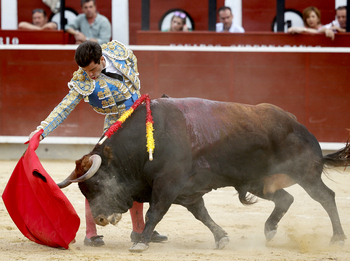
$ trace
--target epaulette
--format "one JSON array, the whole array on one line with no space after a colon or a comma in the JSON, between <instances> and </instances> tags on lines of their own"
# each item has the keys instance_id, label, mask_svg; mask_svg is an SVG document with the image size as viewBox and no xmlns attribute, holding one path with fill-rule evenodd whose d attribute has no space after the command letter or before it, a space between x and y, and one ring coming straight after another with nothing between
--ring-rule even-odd
<instances>
[{"instance_id":1,"label":"epaulette","mask_svg":"<svg viewBox=\"0 0 350 261\"><path fill-rule=\"evenodd\" d=\"M139 73L138 74L137 61L136 57L133 53L132 50L128 49L125 45L121 43L116 40L110 42L101 46L103 55L107 56L111 61L114 67L120 71L124 76L128 78L127 82L128 81L132 81L131 82L135 87L138 91L140 89L140 85L138 77ZM128 84L130 83L125 83Z\"/></svg>"},{"instance_id":2,"label":"epaulette","mask_svg":"<svg viewBox=\"0 0 350 261\"><path fill-rule=\"evenodd\" d=\"M106 43L108 44L103 44L101 45L102 51L103 54L113 59L120 60L126 60L129 56L129 49L123 44L116 40L113 40L113 41Z\"/></svg>"},{"instance_id":3,"label":"epaulette","mask_svg":"<svg viewBox=\"0 0 350 261\"><path fill-rule=\"evenodd\" d=\"M88 96L89 95L94 91L95 87L94 83L93 82L88 76L86 72L81 68L78 69L78 70L73 73L73 77L69 83L68 82L68 86L71 90L73 87L76 91L84 96Z\"/></svg>"}]
</instances>

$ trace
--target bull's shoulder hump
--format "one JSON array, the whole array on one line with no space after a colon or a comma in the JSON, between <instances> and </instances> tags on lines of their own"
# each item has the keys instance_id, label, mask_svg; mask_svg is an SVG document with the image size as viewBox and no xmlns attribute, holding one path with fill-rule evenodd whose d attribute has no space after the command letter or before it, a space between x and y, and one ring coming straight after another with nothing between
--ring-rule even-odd
<instances>
[{"instance_id":1,"label":"bull's shoulder hump","mask_svg":"<svg viewBox=\"0 0 350 261\"><path fill-rule=\"evenodd\" d=\"M292 113L285 110L275 105L268 103L263 103L256 105L257 110L258 109L265 110L269 110L274 111L278 113L281 113L287 115L287 116L293 118L291 119L297 120L297 117L293 114Z\"/></svg>"},{"instance_id":2,"label":"bull's shoulder hump","mask_svg":"<svg viewBox=\"0 0 350 261\"><path fill-rule=\"evenodd\" d=\"M168 98L160 98L152 100L155 104L171 104L181 108L186 107L201 106L211 106L220 105L224 106L230 104L234 104L231 102L227 102L217 101L206 99L194 97L178 98L166 97Z\"/></svg>"}]
</instances>

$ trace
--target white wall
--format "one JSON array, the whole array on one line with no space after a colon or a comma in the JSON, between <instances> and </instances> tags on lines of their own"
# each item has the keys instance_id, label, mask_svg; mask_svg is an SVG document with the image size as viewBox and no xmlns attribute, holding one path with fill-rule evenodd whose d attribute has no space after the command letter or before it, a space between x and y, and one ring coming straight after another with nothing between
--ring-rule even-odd
<instances>
[{"instance_id":1,"label":"white wall","mask_svg":"<svg viewBox=\"0 0 350 261\"><path fill-rule=\"evenodd\" d=\"M347 4L347 0L335 0L335 9L340 6L346 6Z\"/></svg>"},{"instance_id":2,"label":"white wall","mask_svg":"<svg viewBox=\"0 0 350 261\"><path fill-rule=\"evenodd\" d=\"M14 30L18 29L18 19L17 4L17 0L1 0L1 29L4 30Z\"/></svg>"},{"instance_id":3,"label":"white wall","mask_svg":"<svg viewBox=\"0 0 350 261\"><path fill-rule=\"evenodd\" d=\"M234 24L242 26L242 0L225 0L225 6L231 7L234 18L233 20Z\"/></svg>"},{"instance_id":4,"label":"white wall","mask_svg":"<svg viewBox=\"0 0 350 261\"><path fill-rule=\"evenodd\" d=\"M128 0L112 0L112 32L112 38L113 40L117 40L127 45L129 44L129 14L128 16L129 11Z\"/></svg>"}]
</instances>

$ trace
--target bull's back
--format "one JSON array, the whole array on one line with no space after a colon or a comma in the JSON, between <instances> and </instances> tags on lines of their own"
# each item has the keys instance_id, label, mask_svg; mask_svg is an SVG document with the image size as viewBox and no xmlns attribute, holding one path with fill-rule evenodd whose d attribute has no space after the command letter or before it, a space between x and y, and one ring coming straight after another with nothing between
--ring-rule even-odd
<instances>
[{"instance_id":1,"label":"bull's back","mask_svg":"<svg viewBox=\"0 0 350 261\"><path fill-rule=\"evenodd\" d=\"M158 99L175 107L181 114L185 122L187 134L189 135L193 149L200 149L220 143L224 140L227 141L234 141L251 139L251 137L255 137L255 142L257 139L266 140L272 133L273 137L276 132L282 134L292 132L294 127L301 124L296 121L294 116L286 112L280 108L271 104L250 105L230 102L221 102L195 98L183 98L179 99L170 98L166 99ZM170 118L169 121L174 120Z\"/></svg>"},{"instance_id":2,"label":"bull's back","mask_svg":"<svg viewBox=\"0 0 350 261\"><path fill-rule=\"evenodd\" d=\"M271 104L248 105L228 102L221 102L195 98L174 99L170 98L161 101L176 108L183 118L186 135L190 143L191 154L194 169L208 171L205 175L218 174L225 176L232 176L232 173L243 173L248 180L257 176L259 172L267 174L271 171L278 171L274 166L281 166L283 172L284 164L287 160L298 161L302 152L312 156L315 161L321 157L321 151L318 143L314 136L301 124L297 122L295 116Z\"/></svg>"}]
</instances>

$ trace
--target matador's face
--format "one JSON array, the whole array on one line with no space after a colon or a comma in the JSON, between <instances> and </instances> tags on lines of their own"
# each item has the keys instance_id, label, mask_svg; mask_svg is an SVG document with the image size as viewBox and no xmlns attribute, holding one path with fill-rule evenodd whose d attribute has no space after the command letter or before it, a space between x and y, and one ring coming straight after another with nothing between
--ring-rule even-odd
<instances>
[{"instance_id":1,"label":"matador's face","mask_svg":"<svg viewBox=\"0 0 350 261\"><path fill-rule=\"evenodd\" d=\"M100 62L101 63L96 63L93 61L87 66L81 68L87 73L90 78L90 79L95 80L100 76L101 72L105 66L106 64L106 63L103 56L102 55Z\"/></svg>"}]
</instances>

